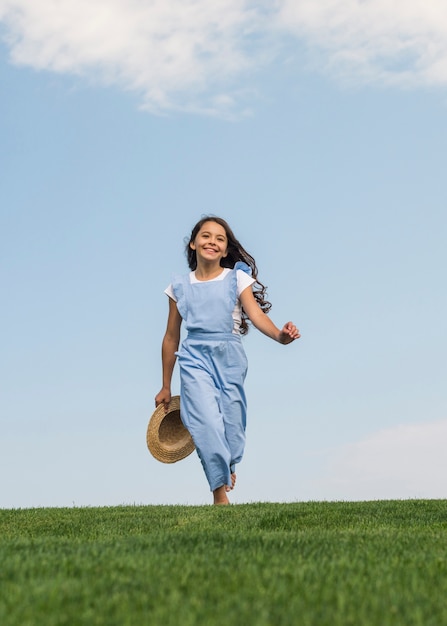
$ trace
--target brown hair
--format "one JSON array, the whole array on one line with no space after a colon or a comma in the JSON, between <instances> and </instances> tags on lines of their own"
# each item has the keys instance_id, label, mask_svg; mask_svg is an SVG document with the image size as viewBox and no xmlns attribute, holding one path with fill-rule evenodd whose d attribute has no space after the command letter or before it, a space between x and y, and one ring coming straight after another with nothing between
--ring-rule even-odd
<instances>
[{"instance_id":1,"label":"brown hair","mask_svg":"<svg viewBox=\"0 0 447 626\"><path fill-rule=\"evenodd\" d=\"M189 239L185 239L186 244L185 251L189 267L193 272L197 266L196 251L189 246L195 239L202 226L207 222L211 221L217 223L225 229L228 244L227 249L227 255L221 259L221 267L233 268L236 262L241 261L245 263L250 267L252 276L255 280L253 294L259 306L264 313L268 313L272 306L270 302L266 300L267 288L258 280L257 275L258 272L255 260L244 248L237 239L232 230L226 221L218 216L204 216L193 228ZM247 315L242 309L242 317L240 330L241 334L246 334L249 328Z\"/></svg>"}]
</instances>

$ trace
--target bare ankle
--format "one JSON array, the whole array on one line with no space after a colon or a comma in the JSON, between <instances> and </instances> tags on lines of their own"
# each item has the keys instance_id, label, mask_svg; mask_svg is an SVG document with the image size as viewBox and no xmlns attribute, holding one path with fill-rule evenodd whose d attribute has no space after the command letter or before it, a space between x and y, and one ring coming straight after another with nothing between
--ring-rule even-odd
<instances>
[{"instance_id":1,"label":"bare ankle","mask_svg":"<svg viewBox=\"0 0 447 626\"><path fill-rule=\"evenodd\" d=\"M214 503L216 505L225 505L229 504L229 500L227 496L225 486L223 485L213 491Z\"/></svg>"}]
</instances>

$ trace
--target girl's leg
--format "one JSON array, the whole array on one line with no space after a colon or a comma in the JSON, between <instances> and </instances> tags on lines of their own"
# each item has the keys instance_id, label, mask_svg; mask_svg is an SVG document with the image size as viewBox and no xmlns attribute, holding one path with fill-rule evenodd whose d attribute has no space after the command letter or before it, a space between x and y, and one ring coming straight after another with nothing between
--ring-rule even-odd
<instances>
[{"instance_id":1,"label":"girl's leg","mask_svg":"<svg viewBox=\"0 0 447 626\"><path fill-rule=\"evenodd\" d=\"M181 417L193 438L216 504L228 504L226 492L234 488L236 477L234 466L242 459L245 443L246 403L243 385L247 367L246 355L240 342L229 341L224 343L207 344L206 356L201 346L196 347L189 344L189 355L184 353L179 361L181 372ZM208 362L209 349L212 354ZM207 360L209 365L203 367Z\"/></svg>"},{"instance_id":2,"label":"girl's leg","mask_svg":"<svg viewBox=\"0 0 447 626\"><path fill-rule=\"evenodd\" d=\"M232 384L228 381L221 393L221 403L222 411L225 427L225 435L230 450L231 458L230 468L231 480L231 484L230 489L234 488L236 480L235 465L241 461L244 453L246 437L245 435L246 425L246 398L243 386L243 381L245 377L245 370L241 369L240 378Z\"/></svg>"},{"instance_id":3,"label":"girl's leg","mask_svg":"<svg viewBox=\"0 0 447 626\"><path fill-rule=\"evenodd\" d=\"M225 488L227 492L235 487L236 480L235 465L242 460L245 446L246 412L246 398L243 385L245 380L247 369L247 360L242 344L230 342L228 346L228 358L225 368L220 371L222 386L220 398L221 409L224 421L226 441L230 450L230 474L231 484Z\"/></svg>"},{"instance_id":4,"label":"girl's leg","mask_svg":"<svg viewBox=\"0 0 447 626\"><path fill-rule=\"evenodd\" d=\"M233 470L230 475L231 481L231 485L229 486L225 486L226 493L234 489L236 482L236 474Z\"/></svg>"},{"instance_id":5,"label":"girl's leg","mask_svg":"<svg viewBox=\"0 0 447 626\"><path fill-rule=\"evenodd\" d=\"M226 491L226 488L227 487L223 486L218 488L213 491L214 500L214 504L217 505L226 505L230 504Z\"/></svg>"},{"instance_id":6,"label":"girl's leg","mask_svg":"<svg viewBox=\"0 0 447 626\"><path fill-rule=\"evenodd\" d=\"M227 442L224 422L220 407L220 395L214 384L212 379L205 371L197 369L190 373L182 371L181 395L181 413L182 419L193 439L210 487L213 492L221 487L225 493L225 487L232 484L230 472L231 453Z\"/></svg>"}]
</instances>

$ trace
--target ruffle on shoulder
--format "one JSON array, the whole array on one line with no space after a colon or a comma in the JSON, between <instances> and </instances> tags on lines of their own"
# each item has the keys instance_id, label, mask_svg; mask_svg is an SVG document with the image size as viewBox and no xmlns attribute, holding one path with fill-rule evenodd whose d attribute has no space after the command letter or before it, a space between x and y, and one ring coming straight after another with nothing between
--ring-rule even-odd
<instances>
[{"instance_id":1,"label":"ruffle on shoulder","mask_svg":"<svg viewBox=\"0 0 447 626\"><path fill-rule=\"evenodd\" d=\"M182 275L175 275L172 279L172 287L174 295L176 299L177 305L178 310L182 318L185 319L187 312L187 307L185 295L185 282L186 278Z\"/></svg>"},{"instance_id":2,"label":"ruffle on shoulder","mask_svg":"<svg viewBox=\"0 0 447 626\"><path fill-rule=\"evenodd\" d=\"M242 261L237 261L235 264L233 269L236 270L241 270L251 276L253 274L249 265Z\"/></svg>"}]
</instances>

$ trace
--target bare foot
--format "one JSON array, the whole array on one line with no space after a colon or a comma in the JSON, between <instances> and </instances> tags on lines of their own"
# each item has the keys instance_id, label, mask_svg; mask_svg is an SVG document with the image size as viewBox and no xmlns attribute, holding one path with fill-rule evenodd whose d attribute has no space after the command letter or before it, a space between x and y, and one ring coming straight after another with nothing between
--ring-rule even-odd
<instances>
[{"instance_id":1,"label":"bare foot","mask_svg":"<svg viewBox=\"0 0 447 626\"><path fill-rule=\"evenodd\" d=\"M229 500L226 494L226 490L225 486L222 486L213 491L214 501L214 505L226 505L230 504Z\"/></svg>"},{"instance_id":2,"label":"bare foot","mask_svg":"<svg viewBox=\"0 0 447 626\"><path fill-rule=\"evenodd\" d=\"M231 475L231 486L226 485L225 490L228 492L234 489L236 481L236 475L237 474L233 473Z\"/></svg>"}]
</instances>

